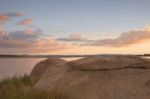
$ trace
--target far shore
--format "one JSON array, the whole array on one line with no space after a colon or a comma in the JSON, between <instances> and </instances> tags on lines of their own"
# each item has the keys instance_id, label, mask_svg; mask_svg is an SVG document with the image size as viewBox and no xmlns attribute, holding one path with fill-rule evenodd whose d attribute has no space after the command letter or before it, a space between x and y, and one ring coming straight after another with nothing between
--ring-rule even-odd
<instances>
[{"instance_id":1,"label":"far shore","mask_svg":"<svg viewBox=\"0 0 150 99\"><path fill-rule=\"evenodd\" d=\"M90 57L97 56L101 57L111 55L123 55L121 54L98 54L84 55L9 55L5 54L7 55L4 54L2 55L0 55L0 58L69 58L82 57ZM150 54L137 55L129 54L125 54L128 55L137 56L146 57L150 57Z\"/></svg>"}]
</instances>

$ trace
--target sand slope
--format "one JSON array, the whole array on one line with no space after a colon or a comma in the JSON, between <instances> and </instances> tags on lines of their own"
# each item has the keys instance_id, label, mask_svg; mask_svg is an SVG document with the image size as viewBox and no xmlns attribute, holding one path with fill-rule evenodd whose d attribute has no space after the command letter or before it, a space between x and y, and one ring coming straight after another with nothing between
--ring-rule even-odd
<instances>
[{"instance_id":1,"label":"sand slope","mask_svg":"<svg viewBox=\"0 0 150 99\"><path fill-rule=\"evenodd\" d=\"M31 75L34 76L38 77L42 77L47 70L53 66L54 66L66 63L66 61L62 59L54 58L50 58L48 59L47 59L38 63L39 64L36 64L31 72Z\"/></svg>"},{"instance_id":2,"label":"sand slope","mask_svg":"<svg viewBox=\"0 0 150 99\"><path fill-rule=\"evenodd\" d=\"M149 99L150 97L150 62L148 59L144 59L134 56L111 55L106 55L108 56L96 57L90 57L81 59L63 64L55 66L54 67L49 69L39 82L35 85L35 88L39 89L52 91L56 91L66 96L70 99Z\"/></svg>"}]
</instances>

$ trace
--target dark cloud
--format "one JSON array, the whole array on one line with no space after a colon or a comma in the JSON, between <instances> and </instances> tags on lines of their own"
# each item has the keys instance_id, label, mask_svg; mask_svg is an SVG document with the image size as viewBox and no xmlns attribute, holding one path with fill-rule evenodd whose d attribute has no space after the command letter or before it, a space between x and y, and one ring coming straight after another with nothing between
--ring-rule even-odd
<instances>
[{"instance_id":1,"label":"dark cloud","mask_svg":"<svg viewBox=\"0 0 150 99\"><path fill-rule=\"evenodd\" d=\"M4 13L0 14L0 23L2 23L7 21L14 17L24 16L25 14L22 12L12 12L8 13Z\"/></svg>"},{"instance_id":2,"label":"dark cloud","mask_svg":"<svg viewBox=\"0 0 150 99\"><path fill-rule=\"evenodd\" d=\"M87 16L82 16L79 18L83 21L88 20L90 18Z\"/></svg>"},{"instance_id":3,"label":"dark cloud","mask_svg":"<svg viewBox=\"0 0 150 99\"><path fill-rule=\"evenodd\" d=\"M70 35L68 36L70 37L63 37L56 39L60 41L71 42L92 42L92 40L89 40L83 37L82 37L80 33L74 33Z\"/></svg>"},{"instance_id":4,"label":"dark cloud","mask_svg":"<svg viewBox=\"0 0 150 99\"><path fill-rule=\"evenodd\" d=\"M15 47L13 48L17 47L21 47L19 48L33 46L34 42L40 38L40 35L42 35L42 33L40 29L36 30L32 30L28 29L29 30L24 30L9 32L9 33L4 30L0 30L0 47L5 47L10 48Z\"/></svg>"},{"instance_id":5,"label":"dark cloud","mask_svg":"<svg viewBox=\"0 0 150 99\"><path fill-rule=\"evenodd\" d=\"M0 15L4 16L13 17L24 16L26 14L22 12L9 12L11 13L6 13L0 14Z\"/></svg>"},{"instance_id":6,"label":"dark cloud","mask_svg":"<svg viewBox=\"0 0 150 99\"><path fill-rule=\"evenodd\" d=\"M18 31L10 32L9 35L7 35L8 38L20 40L32 40L32 41L37 39L41 37L39 36L42 36L43 33L42 32L40 29L36 30L28 29L26 30Z\"/></svg>"},{"instance_id":7,"label":"dark cloud","mask_svg":"<svg viewBox=\"0 0 150 99\"><path fill-rule=\"evenodd\" d=\"M61 42L57 41L54 39L50 37L43 37L42 38L43 34L42 30L39 29L35 30L27 30L17 31L9 32L9 33L4 30L1 29L0 32L0 49L3 50L7 50L4 52L9 52L10 50L10 54L12 52L17 52L15 53L20 52L18 53L23 52L42 52L42 50L44 54L44 52L53 51L61 50L66 48L66 44L65 44Z\"/></svg>"}]
</instances>

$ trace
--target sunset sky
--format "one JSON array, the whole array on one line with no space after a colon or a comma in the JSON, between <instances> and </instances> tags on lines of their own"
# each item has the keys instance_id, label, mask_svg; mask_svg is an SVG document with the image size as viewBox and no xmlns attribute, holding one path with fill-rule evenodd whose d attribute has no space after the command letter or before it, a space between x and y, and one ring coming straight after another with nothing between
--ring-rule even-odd
<instances>
[{"instance_id":1,"label":"sunset sky","mask_svg":"<svg viewBox=\"0 0 150 99\"><path fill-rule=\"evenodd\" d=\"M150 53L150 0L0 0L0 54L139 54Z\"/></svg>"}]
</instances>

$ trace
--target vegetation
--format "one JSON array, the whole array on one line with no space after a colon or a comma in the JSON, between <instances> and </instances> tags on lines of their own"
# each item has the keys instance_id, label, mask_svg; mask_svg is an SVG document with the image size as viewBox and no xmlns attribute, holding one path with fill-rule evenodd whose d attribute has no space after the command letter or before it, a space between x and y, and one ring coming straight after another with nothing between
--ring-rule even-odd
<instances>
[{"instance_id":1,"label":"vegetation","mask_svg":"<svg viewBox=\"0 0 150 99\"><path fill-rule=\"evenodd\" d=\"M24 77L18 77L16 76L12 78L4 79L1 81L0 82L0 99L65 99L67 98L63 98L65 97L59 94L53 93L51 93L44 91L35 90L33 87L38 80L37 78L26 75L22 76Z\"/></svg>"}]
</instances>

